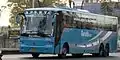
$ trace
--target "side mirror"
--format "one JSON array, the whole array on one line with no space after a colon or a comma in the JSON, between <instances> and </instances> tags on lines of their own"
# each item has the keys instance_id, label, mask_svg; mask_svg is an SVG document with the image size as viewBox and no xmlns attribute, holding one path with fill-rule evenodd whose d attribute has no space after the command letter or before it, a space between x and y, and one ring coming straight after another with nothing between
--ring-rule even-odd
<instances>
[{"instance_id":1,"label":"side mirror","mask_svg":"<svg viewBox=\"0 0 120 60\"><path fill-rule=\"evenodd\" d=\"M16 18L16 22L19 24L24 18L25 17L24 13L21 13L17 14Z\"/></svg>"}]
</instances>

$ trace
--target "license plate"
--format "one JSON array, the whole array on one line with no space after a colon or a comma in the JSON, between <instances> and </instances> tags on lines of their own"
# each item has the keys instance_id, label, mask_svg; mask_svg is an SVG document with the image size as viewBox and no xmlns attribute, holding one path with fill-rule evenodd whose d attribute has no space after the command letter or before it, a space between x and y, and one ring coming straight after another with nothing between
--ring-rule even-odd
<instances>
[{"instance_id":1,"label":"license plate","mask_svg":"<svg viewBox=\"0 0 120 60\"><path fill-rule=\"evenodd\" d=\"M36 52L37 50L35 48L31 48L31 52Z\"/></svg>"}]
</instances>

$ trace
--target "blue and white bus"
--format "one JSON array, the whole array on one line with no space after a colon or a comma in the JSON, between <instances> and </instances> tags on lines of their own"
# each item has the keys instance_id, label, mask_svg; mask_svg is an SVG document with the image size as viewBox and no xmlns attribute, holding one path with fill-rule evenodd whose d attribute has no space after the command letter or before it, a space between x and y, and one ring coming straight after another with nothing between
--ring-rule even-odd
<instances>
[{"instance_id":1,"label":"blue and white bus","mask_svg":"<svg viewBox=\"0 0 120 60\"><path fill-rule=\"evenodd\" d=\"M42 8L30 8L25 10L24 13L21 13L17 15L17 22L22 21L21 25L20 40L20 52L27 53L31 53L34 58L35 56L35 58L39 56L39 54L58 54L59 57L66 57L66 54L72 54L72 56L81 56L85 53L89 53L96 56L109 56L109 53L116 52L117 48L117 35L118 37L117 31L118 25L118 21L117 17L103 15L95 14L88 12L72 9L53 8L44 7ZM20 19L21 15L23 17L24 15L24 18Z\"/></svg>"}]
</instances>

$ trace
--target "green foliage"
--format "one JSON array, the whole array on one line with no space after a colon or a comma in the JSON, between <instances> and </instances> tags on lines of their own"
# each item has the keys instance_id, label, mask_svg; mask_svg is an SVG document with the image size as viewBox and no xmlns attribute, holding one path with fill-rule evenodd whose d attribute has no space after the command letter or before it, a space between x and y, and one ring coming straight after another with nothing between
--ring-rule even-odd
<instances>
[{"instance_id":1,"label":"green foliage","mask_svg":"<svg viewBox=\"0 0 120 60\"><path fill-rule=\"evenodd\" d=\"M30 4L31 0L8 0L8 2L12 2L12 4L7 6L11 8L12 8L11 13L11 15L9 16L11 16L9 20L10 24L11 22L11 27L19 27L18 24L17 25L15 18L16 20L16 16L19 12L20 13L24 11L24 9L29 8L33 5Z\"/></svg>"},{"instance_id":2,"label":"green foliage","mask_svg":"<svg viewBox=\"0 0 120 60\"><path fill-rule=\"evenodd\" d=\"M101 3L101 9L103 14L106 15L112 15L113 11L112 2L105 2Z\"/></svg>"},{"instance_id":3,"label":"green foliage","mask_svg":"<svg viewBox=\"0 0 120 60\"><path fill-rule=\"evenodd\" d=\"M13 4L9 4L8 7L12 8L11 12L11 16L10 14L11 18L9 20L11 24L11 27L19 27L18 24L17 24L15 19L17 18L15 18L17 14L24 11L24 9L28 8L32 8L32 5L33 1L31 0L9 0L7 1L12 3ZM60 0L45 0L42 1L38 0L34 0L34 2L35 6L34 4L35 8L38 7L49 7L54 6L52 5L57 2L56 1L58 2L58 5L62 6L64 6L64 4L61 5L61 3L60 5L58 1Z\"/></svg>"},{"instance_id":4,"label":"green foliage","mask_svg":"<svg viewBox=\"0 0 120 60\"><path fill-rule=\"evenodd\" d=\"M58 0L44 0L42 1L38 1L39 7L49 7L53 6L53 5L56 1L60 1Z\"/></svg>"}]
</instances>

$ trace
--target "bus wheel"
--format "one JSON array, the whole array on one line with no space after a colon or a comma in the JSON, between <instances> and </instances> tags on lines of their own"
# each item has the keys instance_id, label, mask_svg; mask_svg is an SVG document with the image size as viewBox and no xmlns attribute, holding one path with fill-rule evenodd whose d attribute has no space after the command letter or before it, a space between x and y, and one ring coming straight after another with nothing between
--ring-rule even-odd
<instances>
[{"instance_id":1,"label":"bus wheel","mask_svg":"<svg viewBox=\"0 0 120 60\"><path fill-rule=\"evenodd\" d=\"M100 55L97 53L92 53L92 56L96 56L95 57Z\"/></svg>"},{"instance_id":2,"label":"bus wheel","mask_svg":"<svg viewBox=\"0 0 120 60\"><path fill-rule=\"evenodd\" d=\"M109 44L106 44L105 48L106 56L109 56Z\"/></svg>"},{"instance_id":3,"label":"bus wheel","mask_svg":"<svg viewBox=\"0 0 120 60\"><path fill-rule=\"evenodd\" d=\"M58 54L58 56L62 58L66 58L66 54L69 52L69 48L68 43L65 43L63 46L62 51L61 49L61 54Z\"/></svg>"},{"instance_id":4,"label":"bus wheel","mask_svg":"<svg viewBox=\"0 0 120 60\"><path fill-rule=\"evenodd\" d=\"M58 57L62 58L66 58L66 56L67 52L66 54L67 49L65 48L63 48L61 54L58 54ZM64 50L64 51L63 52L63 50Z\"/></svg>"},{"instance_id":5,"label":"bus wheel","mask_svg":"<svg viewBox=\"0 0 120 60\"><path fill-rule=\"evenodd\" d=\"M106 54L104 49L104 45L102 44L101 44L99 50L99 56L104 57L105 57L105 53Z\"/></svg>"},{"instance_id":6,"label":"bus wheel","mask_svg":"<svg viewBox=\"0 0 120 60\"><path fill-rule=\"evenodd\" d=\"M59 54L59 57L64 58L66 58L67 50L68 49L64 48L63 47L62 52L63 53Z\"/></svg>"},{"instance_id":7,"label":"bus wheel","mask_svg":"<svg viewBox=\"0 0 120 60\"><path fill-rule=\"evenodd\" d=\"M39 54L37 53L32 53L32 57L34 58L38 58Z\"/></svg>"},{"instance_id":8,"label":"bus wheel","mask_svg":"<svg viewBox=\"0 0 120 60\"><path fill-rule=\"evenodd\" d=\"M79 57L83 56L83 53L79 53L81 54L72 54L73 57Z\"/></svg>"}]
</instances>

